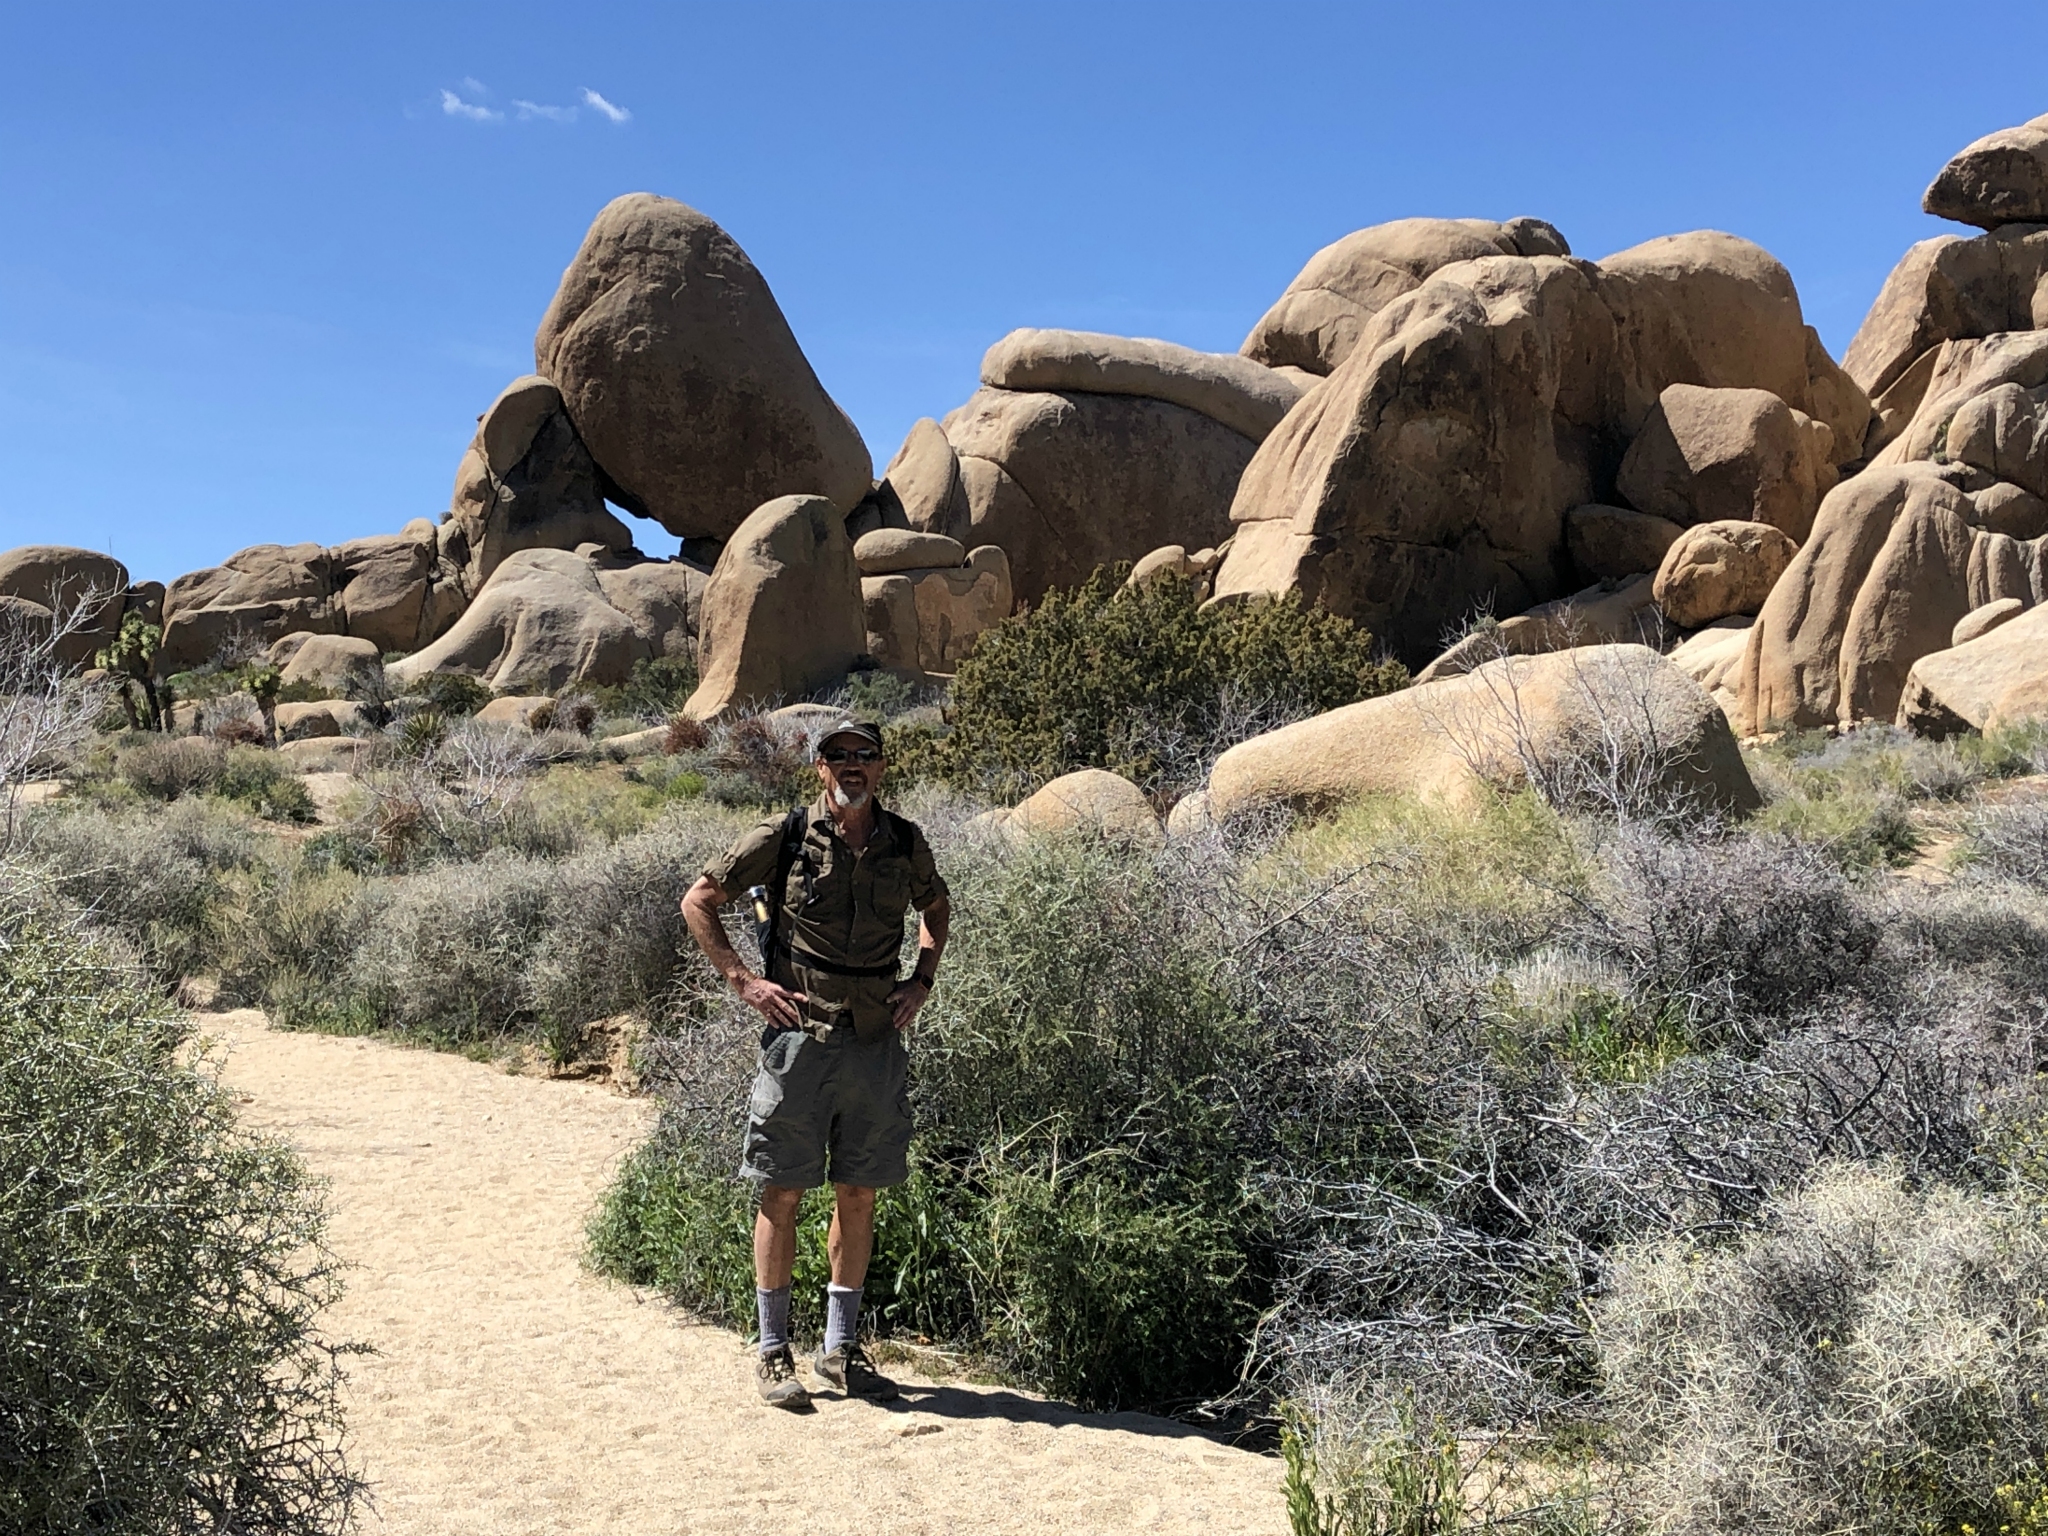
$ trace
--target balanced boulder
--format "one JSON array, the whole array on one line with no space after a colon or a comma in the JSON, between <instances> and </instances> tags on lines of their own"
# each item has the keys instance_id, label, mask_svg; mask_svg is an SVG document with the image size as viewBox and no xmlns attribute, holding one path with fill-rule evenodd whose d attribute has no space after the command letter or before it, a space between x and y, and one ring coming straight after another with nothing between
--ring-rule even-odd
<instances>
[{"instance_id":1,"label":"balanced boulder","mask_svg":"<svg viewBox=\"0 0 2048 1536\"><path fill-rule=\"evenodd\" d=\"M966 551L959 541L943 535L910 529L882 528L862 535L854 544L854 560L863 577L888 575L893 573L923 569L957 567L965 562Z\"/></svg>"},{"instance_id":2,"label":"balanced boulder","mask_svg":"<svg viewBox=\"0 0 2048 1536\"><path fill-rule=\"evenodd\" d=\"M1623 791L1739 815L1761 803L1725 717L1708 693L1665 657L1644 646L1611 645L1499 659L1472 671L1337 709L1232 747L1218 759L1209 778L1207 812L1219 822L1273 804L1310 810L1373 794L1406 794L1466 802L1493 788L1513 788L1537 776L1552 793Z\"/></svg>"},{"instance_id":3,"label":"balanced boulder","mask_svg":"<svg viewBox=\"0 0 2048 1536\"><path fill-rule=\"evenodd\" d=\"M733 534L756 508L775 498L801 493L829 498L845 516L869 490L873 464L856 428L820 385L760 272L736 242L710 218L679 202L642 193L613 200L598 214L563 279L535 338L536 372L558 385L569 417L602 473L602 487L611 500L683 537L723 538Z\"/></svg>"},{"instance_id":4,"label":"balanced boulder","mask_svg":"<svg viewBox=\"0 0 2048 1536\"><path fill-rule=\"evenodd\" d=\"M2027 610L2030 605L2018 597L2006 597L1994 600L1974 609L1956 624L1951 633L1950 642L1951 648L1961 646L1990 632Z\"/></svg>"},{"instance_id":5,"label":"balanced boulder","mask_svg":"<svg viewBox=\"0 0 2048 1536\"><path fill-rule=\"evenodd\" d=\"M1972 142L1947 163L1924 194L1922 206L1927 213L1989 230L2008 224L2048 222L2048 114L2019 126L1998 131Z\"/></svg>"},{"instance_id":6,"label":"balanced boulder","mask_svg":"<svg viewBox=\"0 0 2048 1536\"><path fill-rule=\"evenodd\" d=\"M590 541L621 552L633 547L632 533L605 506L596 467L565 410L559 388L543 377L528 374L507 386L484 413L458 469L442 549L461 570L467 591L478 592L506 555L528 547L573 550Z\"/></svg>"},{"instance_id":7,"label":"balanced boulder","mask_svg":"<svg viewBox=\"0 0 2048 1536\"><path fill-rule=\"evenodd\" d=\"M1296 380L1240 355L1206 353L1164 341L1053 329L1019 329L1002 338L984 354L980 378L985 385L1009 390L1116 394L1162 400L1193 410L1257 442L1267 435L1305 391Z\"/></svg>"},{"instance_id":8,"label":"balanced boulder","mask_svg":"<svg viewBox=\"0 0 2048 1536\"><path fill-rule=\"evenodd\" d=\"M1654 579L1654 597L1666 618L1680 629L1695 629L1734 615L1755 615L1797 553L1798 547L1786 533L1766 522L1716 521L1690 527L1668 550Z\"/></svg>"},{"instance_id":9,"label":"balanced boulder","mask_svg":"<svg viewBox=\"0 0 2048 1536\"><path fill-rule=\"evenodd\" d=\"M1315 377L1331 374L1350 354L1371 318L1395 299L1419 286L1431 273L1454 263L1495 255L1568 256L1571 252L1563 236L1545 221L1523 218L1501 223L1476 219L1408 218L1359 230L1315 253L1252 330L1240 350L1245 357L1261 364L1298 368Z\"/></svg>"},{"instance_id":10,"label":"balanced boulder","mask_svg":"<svg viewBox=\"0 0 2048 1536\"><path fill-rule=\"evenodd\" d=\"M1637 509L1683 525L1724 521L1758 522L1780 528L1796 541L1805 537L1822 496L1835 484L1831 429L1762 389L1709 389L1678 382L1666 387L1622 460L1616 482L1620 492Z\"/></svg>"},{"instance_id":11,"label":"balanced boulder","mask_svg":"<svg viewBox=\"0 0 2048 1536\"><path fill-rule=\"evenodd\" d=\"M709 719L743 705L800 699L841 682L865 650L861 582L846 532L844 511L820 496L786 496L763 504L746 519L725 546L705 586L699 643L700 685L683 708L696 719Z\"/></svg>"}]
</instances>

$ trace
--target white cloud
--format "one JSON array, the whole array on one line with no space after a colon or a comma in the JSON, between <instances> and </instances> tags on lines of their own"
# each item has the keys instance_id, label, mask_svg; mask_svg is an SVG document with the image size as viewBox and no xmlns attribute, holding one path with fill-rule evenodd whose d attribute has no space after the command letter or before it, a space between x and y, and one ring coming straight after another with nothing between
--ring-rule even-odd
<instances>
[{"instance_id":1,"label":"white cloud","mask_svg":"<svg viewBox=\"0 0 2048 1536\"><path fill-rule=\"evenodd\" d=\"M561 123L573 122L577 116L577 109L573 107L564 107L540 104L521 99L515 99L512 104L521 120L543 119Z\"/></svg>"},{"instance_id":2,"label":"white cloud","mask_svg":"<svg viewBox=\"0 0 2048 1536\"><path fill-rule=\"evenodd\" d=\"M615 124L630 120L632 113L626 108L613 104L595 90L584 88L582 94L584 103L602 114Z\"/></svg>"},{"instance_id":3,"label":"white cloud","mask_svg":"<svg viewBox=\"0 0 2048 1536\"><path fill-rule=\"evenodd\" d=\"M503 113L478 104L468 102L451 90L443 89L441 93L443 114L480 122L502 121ZM474 88L475 82L466 80L464 85Z\"/></svg>"}]
</instances>

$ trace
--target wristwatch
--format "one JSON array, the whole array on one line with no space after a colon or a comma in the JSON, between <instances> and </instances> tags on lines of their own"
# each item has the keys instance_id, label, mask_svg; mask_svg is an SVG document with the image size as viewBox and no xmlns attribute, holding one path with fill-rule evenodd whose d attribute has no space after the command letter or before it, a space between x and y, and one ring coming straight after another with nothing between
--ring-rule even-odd
<instances>
[{"instance_id":1,"label":"wristwatch","mask_svg":"<svg viewBox=\"0 0 2048 1536\"><path fill-rule=\"evenodd\" d=\"M916 981L925 988L928 993L934 989L936 975L928 976L921 972L915 970L910 980Z\"/></svg>"}]
</instances>

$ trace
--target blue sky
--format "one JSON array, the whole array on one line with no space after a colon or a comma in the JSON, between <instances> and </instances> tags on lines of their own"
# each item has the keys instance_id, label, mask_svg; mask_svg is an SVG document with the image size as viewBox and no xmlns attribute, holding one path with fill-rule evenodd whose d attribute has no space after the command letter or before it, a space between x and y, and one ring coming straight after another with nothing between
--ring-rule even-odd
<instances>
[{"instance_id":1,"label":"blue sky","mask_svg":"<svg viewBox=\"0 0 2048 1536\"><path fill-rule=\"evenodd\" d=\"M1918 212L1918 195L1948 154L1979 134L2048 111L2048 6L1998 6L1963 36L1967 10L1881 5L1266 4L798 5L33 5L13 0L0 55L0 390L8 447L0 477L0 543L67 542L114 550L141 576L170 577L258 541L341 541L440 513L477 412L531 361L531 335L592 214L614 194L643 189L683 199L723 222L764 270L818 372L884 464L911 423L967 397L984 347L1015 325L1067 325L1230 350L1314 249L1356 227L1405 215L1544 216L1592 258L1662 233L1715 226L1761 241L1792 269L1810 318L1838 356L1898 254L1943 226ZM645 524L642 548L666 555L676 542Z\"/></svg>"}]
</instances>

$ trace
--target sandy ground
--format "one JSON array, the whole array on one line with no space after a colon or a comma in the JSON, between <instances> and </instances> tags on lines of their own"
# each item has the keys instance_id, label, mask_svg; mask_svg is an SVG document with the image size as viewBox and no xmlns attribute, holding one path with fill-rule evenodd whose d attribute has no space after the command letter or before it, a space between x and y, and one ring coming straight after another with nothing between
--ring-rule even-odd
<instances>
[{"instance_id":1,"label":"sandy ground","mask_svg":"<svg viewBox=\"0 0 2048 1536\"><path fill-rule=\"evenodd\" d=\"M407 1536L538 1533L813 1532L1284 1532L1278 1464L1146 1416L1089 1416L1003 1389L907 1382L904 1400L886 1407L821 1395L815 1413L793 1417L755 1402L745 1344L733 1333L690 1323L656 1297L594 1278L578 1266L583 1223L616 1160L649 1129L653 1107L603 1088L526 1078L450 1056L359 1040L272 1031L254 1011L209 1016L202 1031L227 1048L226 1077L252 1123L287 1135L332 1183L332 1243L355 1267L347 1297L330 1319L331 1336L369 1341L379 1352L352 1363L349 1398L353 1445L378 1501L365 1529Z\"/></svg>"}]
</instances>

